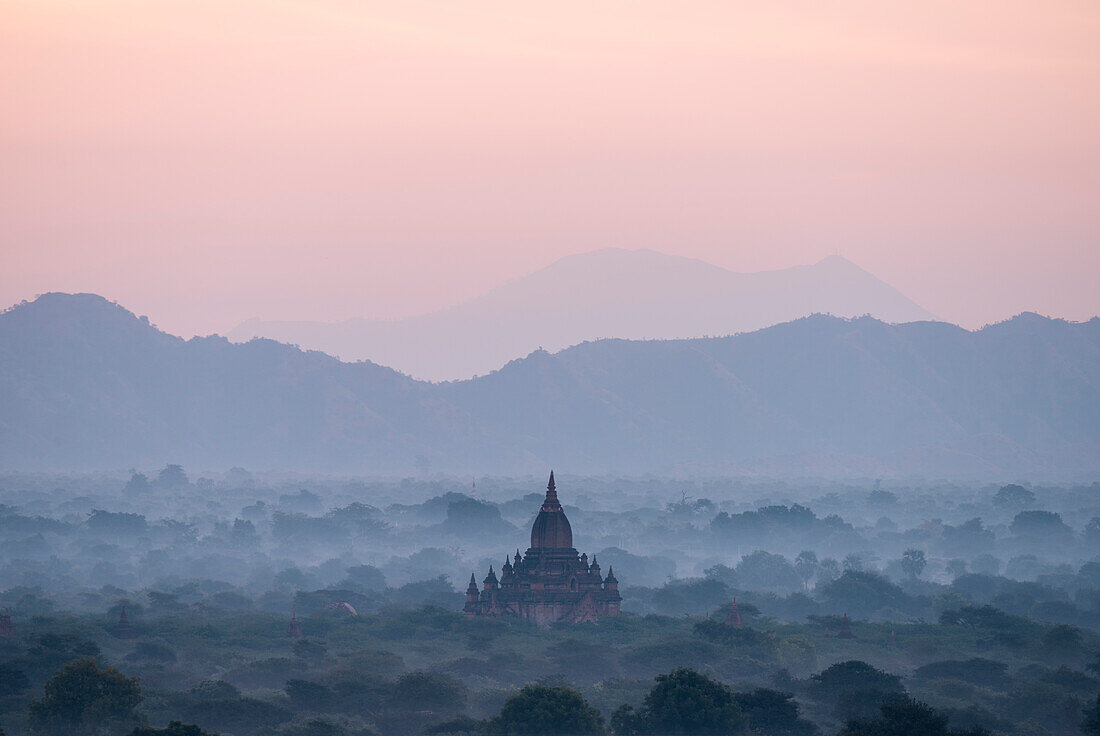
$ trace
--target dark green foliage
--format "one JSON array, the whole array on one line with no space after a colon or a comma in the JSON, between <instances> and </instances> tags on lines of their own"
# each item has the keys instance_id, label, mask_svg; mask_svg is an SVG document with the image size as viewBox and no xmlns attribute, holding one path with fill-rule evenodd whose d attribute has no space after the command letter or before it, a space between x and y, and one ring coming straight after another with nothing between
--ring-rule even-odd
<instances>
[{"instance_id":1,"label":"dark green foliage","mask_svg":"<svg viewBox=\"0 0 1100 736\"><path fill-rule=\"evenodd\" d=\"M391 591L390 596L395 603L411 606L428 605L456 611L461 608L465 600L464 595L455 591L448 577L443 574L432 579L412 582Z\"/></svg>"},{"instance_id":2,"label":"dark green foliage","mask_svg":"<svg viewBox=\"0 0 1100 736\"><path fill-rule=\"evenodd\" d=\"M127 661L144 662L169 663L177 662L177 657L174 651L170 648L164 645L153 642L141 641L135 644L135 648L133 652L126 656Z\"/></svg>"},{"instance_id":3,"label":"dark green foliage","mask_svg":"<svg viewBox=\"0 0 1100 736\"><path fill-rule=\"evenodd\" d=\"M291 679L286 682L285 691L295 709L315 711L324 710L332 701L333 693L328 687L315 682L297 679Z\"/></svg>"},{"instance_id":4,"label":"dark green foliage","mask_svg":"<svg viewBox=\"0 0 1100 736\"><path fill-rule=\"evenodd\" d=\"M978 685L992 687L1005 687L1010 681L1006 673L1008 668L1006 664L982 658L973 658L965 661L951 660L932 663L917 668L914 673L914 678L927 680L936 679L954 679L961 680Z\"/></svg>"},{"instance_id":5,"label":"dark green foliage","mask_svg":"<svg viewBox=\"0 0 1100 736\"><path fill-rule=\"evenodd\" d=\"M749 731L756 736L815 736L819 730L815 724L800 717L798 704L795 702L792 694L764 688L759 688L750 692L734 693L734 700L748 721Z\"/></svg>"},{"instance_id":6,"label":"dark green foliage","mask_svg":"<svg viewBox=\"0 0 1100 736\"><path fill-rule=\"evenodd\" d=\"M280 736L345 736L348 732L342 727L326 719L320 718L313 718L302 723L298 723L280 728Z\"/></svg>"},{"instance_id":7,"label":"dark green foliage","mask_svg":"<svg viewBox=\"0 0 1100 736\"><path fill-rule=\"evenodd\" d=\"M15 664L11 662L0 662L0 697L20 694L29 688L30 684L29 680L25 671Z\"/></svg>"},{"instance_id":8,"label":"dark green foliage","mask_svg":"<svg viewBox=\"0 0 1100 736\"><path fill-rule=\"evenodd\" d=\"M157 485L169 490L180 490L184 488L189 484L189 480L183 468L177 464L167 464L158 474L157 481Z\"/></svg>"},{"instance_id":9,"label":"dark green foliage","mask_svg":"<svg viewBox=\"0 0 1100 736\"><path fill-rule=\"evenodd\" d=\"M467 687L457 680L442 674L417 672L404 675L396 681L389 703L396 708L421 711L426 710L438 712L453 712L461 709L465 704L467 693Z\"/></svg>"},{"instance_id":10,"label":"dark green foliage","mask_svg":"<svg viewBox=\"0 0 1100 736\"><path fill-rule=\"evenodd\" d=\"M989 731L981 727L976 727L963 731L948 728L948 718L925 704L908 698L898 698L881 705L881 716L850 720L837 736L989 736Z\"/></svg>"},{"instance_id":11,"label":"dark green foliage","mask_svg":"<svg viewBox=\"0 0 1100 736\"><path fill-rule=\"evenodd\" d=\"M347 568L347 583L367 590L380 591L386 589L386 581L382 572L375 567L370 565L357 565Z\"/></svg>"},{"instance_id":12,"label":"dark green foliage","mask_svg":"<svg viewBox=\"0 0 1100 736\"><path fill-rule=\"evenodd\" d=\"M217 736L212 735L193 724L185 725L179 721L171 721L166 728L159 729L146 726L138 727L130 732L129 736Z\"/></svg>"},{"instance_id":13,"label":"dark green foliage","mask_svg":"<svg viewBox=\"0 0 1100 736\"><path fill-rule=\"evenodd\" d=\"M713 662L726 655L723 647L697 638L669 638L655 643L641 645L625 653L622 657L623 665L637 673L655 675L663 671L667 671L685 663L691 663L697 667L709 662Z\"/></svg>"},{"instance_id":14,"label":"dark green foliage","mask_svg":"<svg viewBox=\"0 0 1100 736\"><path fill-rule=\"evenodd\" d=\"M616 734L660 735L665 734L740 734L746 732L748 723L733 694L727 686L693 670L681 668L657 677L655 686L646 696L640 709L635 710L628 706L622 706L613 713L611 721L612 730Z\"/></svg>"},{"instance_id":15,"label":"dark green foliage","mask_svg":"<svg viewBox=\"0 0 1100 736\"><path fill-rule=\"evenodd\" d=\"M452 719L428 726L421 732L427 736L472 736L484 733L488 722L461 715Z\"/></svg>"},{"instance_id":16,"label":"dark green foliage","mask_svg":"<svg viewBox=\"0 0 1100 736\"><path fill-rule=\"evenodd\" d=\"M662 613L675 614L686 613L700 615L730 601L733 593L728 586L716 578L707 577L699 579L692 579L677 581L671 581L654 592L653 603L656 610Z\"/></svg>"},{"instance_id":17,"label":"dark green foliage","mask_svg":"<svg viewBox=\"0 0 1100 736\"><path fill-rule=\"evenodd\" d=\"M1057 656L1070 656L1079 654L1082 643L1081 632L1076 627L1065 625L1058 625L1053 627L1044 634L1041 639L1043 646L1051 653Z\"/></svg>"},{"instance_id":18,"label":"dark green foliage","mask_svg":"<svg viewBox=\"0 0 1100 736\"><path fill-rule=\"evenodd\" d=\"M938 623L946 625L957 625L994 631L1015 633L1021 636L1030 636L1039 628L1033 623L1021 617L1011 615L991 605L977 606L965 606L959 609L950 609L942 612Z\"/></svg>"},{"instance_id":19,"label":"dark green foliage","mask_svg":"<svg viewBox=\"0 0 1100 736\"><path fill-rule=\"evenodd\" d=\"M867 692L904 693L904 689L898 676L887 673L859 660L850 660L832 665L819 673L811 676L811 692L817 699L834 701L846 693Z\"/></svg>"},{"instance_id":20,"label":"dark green foliage","mask_svg":"<svg viewBox=\"0 0 1100 736\"><path fill-rule=\"evenodd\" d=\"M143 700L137 678L127 678L117 670L110 668L100 669L92 659L74 661L67 665L45 684L42 698L31 703L28 709L28 721L31 728L38 733L65 736L94 733L107 724L132 722L138 719L135 708Z\"/></svg>"},{"instance_id":21,"label":"dark green foliage","mask_svg":"<svg viewBox=\"0 0 1100 736\"><path fill-rule=\"evenodd\" d=\"M1014 484L1009 484L1000 488L993 498L993 502L996 506L1003 507L1014 507L1019 508L1028 506L1034 504L1036 500L1035 494L1020 485Z\"/></svg>"},{"instance_id":22,"label":"dark green foliage","mask_svg":"<svg viewBox=\"0 0 1100 736\"><path fill-rule=\"evenodd\" d=\"M819 587L816 595L830 608L832 613L847 613L857 618L867 618L882 608L890 608L902 611L906 611L914 607L914 600L898 586L878 574L849 569L838 578Z\"/></svg>"},{"instance_id":23,"label":"dark green foliage","mask_svg":"<svg viewBox=\"0 0 1100 736\"><path fill-rule=\"evenodd\" d=\"M293 650L295 656L308 661L316 661L324 658L327 652L327 648L323 643L308 639L302 639L294 643Z\"/></svg>"},{"instance_id":24,"label":"dark green foliage","mask_svg":"<svg viewBox=\"0 0 1100 736\"><path fill-rule=\"evenodd\" d=\"M566 734L580 736L604 733L603 719L596 709L592 708L576 690L561 686L528 685L506 701L499 714L488 721L484 732L490 736L560 736Z\"/></svg>"},{"instance_id":25,"label":"dark green foliage","mask_svg":"<svg viewBox=\"0 0 1100 736\"><path fill-rule=\"evenodd\" d=\"M901 566L903 570L911 579L915 579L920 576L927 564L924 552L919 549L912 548L905 550L901 559Z\"/></svg>"},{"instance_id":26,"label":"dark green foliage","mask_svg":"<svg viewBox=\"0 0 1100 736\"><path fill-rule=\"evenodd\" d=\"M790 593L802 588L802 578L793 564L782 555L759 550L742 558L735 569L741 586L747 589Z\"/></svg>"},{"instance_id":27,"label":"dark green foliage","mask_svg":"<svg viewBox=\"0 0 1100 736\"><path fill-rule=\"evenodd\" d=\"M185 720L197 723L210 730L234 733L248 733L258 728L277 726L292 719L293 715L288 709L256 698L229 697L227 698L191 699L177 698L173 704L173 710Z\"/></svg>"},{"instance_id":28,"label":"dark green foliage","mask_svg":"<svg viewBox=\"0 0 1100 736\"><path fill-rule=\"evenodd\" d=\"M1070 535L1072 531L1064 522L1059 514L1053 512L1037 510L1031 511L1023 511L1017 514L1010 525L1010 530L1014 535L1045 539L1051 541Z\"/></svg>"},{"instance_id":29,"label":"dark green foliage","mask_svg":"<svg viewBox=\"0 0 1100 736\"><path fill-rule=\"evenodd\" d=\"M1096 699L1092 706L1084 710L1080 727L1081 731L1088 736L1100 736L1100 695L1097 695Z\"/></svg>"}]
</instances>

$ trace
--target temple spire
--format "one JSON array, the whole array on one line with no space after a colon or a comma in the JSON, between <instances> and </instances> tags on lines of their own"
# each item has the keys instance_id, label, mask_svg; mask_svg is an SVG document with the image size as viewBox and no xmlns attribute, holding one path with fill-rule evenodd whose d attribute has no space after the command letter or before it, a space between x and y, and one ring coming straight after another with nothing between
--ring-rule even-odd
<instances>
[{"instance_id":1,"label":"temple spire","mask_svg":"<svg viewBox=\"0 0 1100 736\"><path fill-rule=\"evenodd\" d=\"M561 506L557 496L556 487L553 470L551 470L547 487L547 491L544 503L540 510L547 511L561 511Z\"/></svg>"}]
</instances>

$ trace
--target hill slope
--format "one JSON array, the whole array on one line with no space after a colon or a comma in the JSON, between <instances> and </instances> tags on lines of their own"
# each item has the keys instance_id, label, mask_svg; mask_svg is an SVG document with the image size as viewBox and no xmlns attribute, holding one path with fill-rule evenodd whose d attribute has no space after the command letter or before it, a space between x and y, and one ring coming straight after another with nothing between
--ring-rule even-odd
<instances>
[{"instance_id":1,"label":"hill slope","mask_svg":"<svg viewBox=\"0 0 1100 736\"><path fill-rule=\"evenodd\" d=\"M892 323L932 319L931 315L885 283L841 257L834 255L816 264L768 272L738 274L701 261L644 250L607 249L566 257L532 274L508 282L471 301L435 313L392 322L380 322L358 319L339 323L247 321L227 334L237 342L261 336L341 356L344 360L370 359L426 380L452 380L482 374L540 347L553 351L588 340L611 337L630 339L668 339L731 334L760 328L820 312L849 317L868 314Z\"/></svg>"},{"instance_id":2,"label":"hill slope","mask_svg":"<svg viewBox=\"0 0 1100 736\"><path fill-rule=\"evenodd\" d=\"M409 473L421 455L437 470L484 473L533 472L550 465L576 472L730 472L835 476L898 474L964 478L1085 478L1100 473L1100 318L1079 325L1028 314L972 333L940 322L891 325L869 318L848 320L818 315L735 337L670 341L609 340L587 343L553 354L539 350L479 379L441 384L421 383L373 363L348 363L263 339L237 345L218 337L183 340L165 334L118 306L94 295L49 294L0 314L0 469L154 468L172 461L200 467L246 466L335 472Z\"/></svg>"}]
</instances>

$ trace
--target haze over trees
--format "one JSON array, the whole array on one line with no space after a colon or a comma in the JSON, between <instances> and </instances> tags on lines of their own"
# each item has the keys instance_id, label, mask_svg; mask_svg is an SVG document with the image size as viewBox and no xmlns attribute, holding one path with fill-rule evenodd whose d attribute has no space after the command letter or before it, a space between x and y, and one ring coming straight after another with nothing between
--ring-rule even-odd
<instances>
[{"instance_id":1,"label":"haze over trees","mask_svg":"<svg viewBox=\"0 0 1100 736\"><path fill-rule=\"evenodd\" d=\"M796 482L762 479L557 477L578 545L619 577L625 615L591 624L538 627L519 620L468 618L460 614L468 575L502 563L502 539L521 546L541 500L536 479L487 477L384 480L277 474L234 467L224 474L168 463L90 475L0 474L0 610L10 615L10 634L0 637L0 725L9 736L52 733L122 736L394 736L509 733L737 733L755 736L894 733L908 723L933 733L1074 736L1092 723L1100 672L1100 546L1097 485L1018 485L1032 495L1027 508L1002 503L1005 485Z\"/></svg>"}]
</instances>

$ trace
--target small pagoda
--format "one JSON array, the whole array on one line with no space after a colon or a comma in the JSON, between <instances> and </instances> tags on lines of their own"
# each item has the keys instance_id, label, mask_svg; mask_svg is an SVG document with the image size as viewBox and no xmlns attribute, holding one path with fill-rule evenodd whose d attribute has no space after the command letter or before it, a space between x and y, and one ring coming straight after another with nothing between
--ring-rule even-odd
<instances>
[{"instance_id":1,"label":"small pagoda","mask_svg":"<svg viewBox=\"0 0 1100 736\"><path fill-rule=\"evenodd\" d=\"M296 617L296 612L292 613L292 618L288 626L286 633L286 637L291 638L302 638L302 632L300 624Z\"/></svg>"},{"instance_id":2,"label":"small pagoda","mask_svg":"<svg viewBox=\"0 0 1100 736\"><path fill-rule=\"evenodd\" d=\"M729 610L727 613L725 620L725 625L738 628L743 628L743 620L735 599L733 599Z\"/></svg>"},{"instance_id":3,"label":"small pagoda","mask_svg":"<svg viewBox=\"0 0 1100 736\"><path fill-rule=\"evenodd\" d=\"M113 630L114 636L120 639L128 640L135 639L137 635L135 628L129 620L126 613L125 608L122 608L119 619Z\"/></svg>"}]
</instances>

